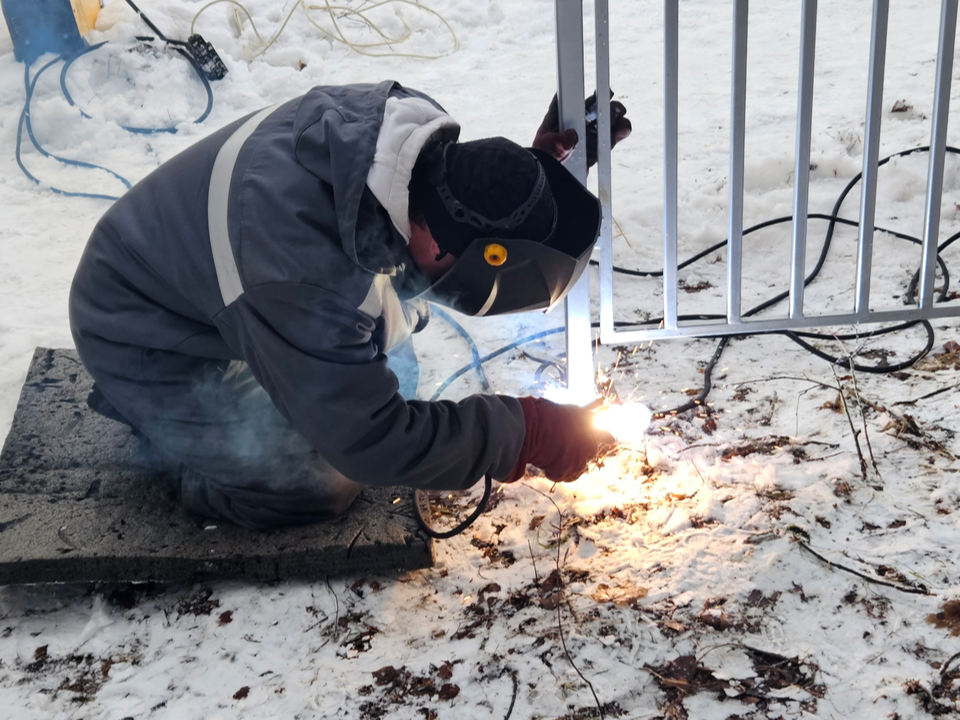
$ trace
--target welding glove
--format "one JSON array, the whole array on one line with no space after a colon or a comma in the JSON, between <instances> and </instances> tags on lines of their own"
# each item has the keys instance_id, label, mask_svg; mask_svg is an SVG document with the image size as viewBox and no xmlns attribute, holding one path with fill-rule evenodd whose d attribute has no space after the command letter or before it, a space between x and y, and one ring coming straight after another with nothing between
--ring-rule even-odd
<instances>
[{"instance_id":1,"label":"welding glove","mask_svg":"<svg viewBox=\"0 0 960 720\"><path fill-rule=\"evenodd\" d=\"M562 163L573 151L578 141L577 133L573 128L560 132L559 127L558 98L555 94L533 142L533 147L548 153ZM595 93L585 100L587 147L587 168L592 167L597 161L598 152L597 105L597 97ZM610 93L611 139L611 148L631 134L632 124L626 116L626 108L621 102L612 100L613 94L612 89Z\"/></svg>"},{"instance_id":2,"label":"welding glove","mask_svg":"<svg viewBox=\"0 0 960 720\"><path fill-rule=\"evenodd\" d=\"M523 477L528 463L544 471L548 479L557 482L565 482L577 479L586 468L589 461L596 459L606 446L615 446L615 439L606 432L596 429L593 423L594 414L592 409L571 405L561 405L541 398L523 397L518 399L523 410L526 429L525 439L517 462L511 474L504 482L513 482Z\"/></svg>"}]
</instances>

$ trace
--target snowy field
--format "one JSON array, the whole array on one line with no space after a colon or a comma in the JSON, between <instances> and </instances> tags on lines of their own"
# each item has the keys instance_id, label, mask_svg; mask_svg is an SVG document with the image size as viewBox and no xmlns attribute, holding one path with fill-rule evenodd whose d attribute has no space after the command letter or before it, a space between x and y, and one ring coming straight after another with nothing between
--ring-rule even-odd
<instances>
[{"instance_id":1,"label":"snowy field","mask_svg":"<svg viewBox=\"0 0 960 720\"><path fill-rule=\"evenodd\" d=\"M960 334L951 320L935 322L933 351L912 368L888 374L853 373L830 365L779 335L732 340L715 367L707 409L654 421L649 433L572 484L557 487L537 476L497 490L491 510L462 536L437 543L435 568L406 574L282 583L211 582L194 586L0 587L0 715L11 718L198 718L560 718L821 719L950 717L960 712L960 486L956 421ZM66 81L86 120L60 93L58 65L40 77L31 109L36 137L50 153L102 165L135 182L188 145L238 116L326 84L394 79L432 94L463 126L463 140L499 134L529 144L556 85L553 3L542 0L424 0L437 16L407 4L379 7L350 0L393 39L412 29L408 41L372 49L388 57L367 57L329 40L297 8L279 39L260 56L248 21L239 30L227 3L211 7L196 26L217 48L230 72L213 86L216 103L203 124L191 122L204 110L204 92L181 57L135 43L147 30L120 0L103 9L95 38L111 44L76 61ZM74 267L106 201L58 196L26 179L13 159L25 83L8 34L0 27L0 436L6 436L34 347L71 347L66 302ZM617 265L655 270L662 256L662 2L611 3L612 84L635 126L613 157ZM731 2L685 0L680 7L680 257L724 240L726 230ZM791 213L800 2L756 0L750 6L745 226ZM871 3L820 4L810 211L826 213L861 165ZM929 143L939 2L903 0L892 7L880 157ZM665 410L686 402L701 386L717 341L696 339L599 350L599 364L620 394ZM927 158L920 153L891 162L880 172L877 226L920 237ZM744 309L788 287L790 228L785 224L745 239ZM848 311L853 305L856 230L840 229L807 299L810 311ZM871 298L876 308L901 307L920 255L914 245L878 233ZM420 393L427 398L471 357L463 338L437 317L415 343L423 364ZM819 341L821 349L869 365L897 365L923 350L926 334L914 328L862 341ZM722 250L681 272L681 313L724 312ZM73 191L120 194L124 186L104 171L72 168L42 157L25 142L24 163L43 183ZM484 369L496 392L543 393L555 372L515 350L488 362ZM523 336L562 324L560 313L464 322L484 356ZM617 277L617 320L647 319L663 312L659 282ZM203 1L142 0L141 8L171 38L185 38ZM960 164L947 156L941 241L960 229ZM294 5L252 0L245 2L265 40L275 34ZM355 17L339 17L340 28L356 44L378 39ZM481 390L475 373L465 373L443 393L451 399ZM562 334L525 347L538 358L563 352ZM811 220L808 268L818 253L826 223ZM135 135L119 126L172 126L177 134ZM857 218L858 188L839 214ZM332 31L330 17L312 10L313 20ZM956 276L955 246L942 257ZM451 512L467 504L465 498L446 498ZM960 147L960 132L953 121L949 144Z\"/></svg>"}]
</instances>

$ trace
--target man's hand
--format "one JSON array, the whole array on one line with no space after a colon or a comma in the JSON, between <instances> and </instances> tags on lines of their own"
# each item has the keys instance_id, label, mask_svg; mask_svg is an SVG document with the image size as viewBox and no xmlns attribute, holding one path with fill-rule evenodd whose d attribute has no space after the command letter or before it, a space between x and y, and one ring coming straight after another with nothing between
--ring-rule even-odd
<instances>
[{"instance_id":1,"label":"man's hand","mask_svg":"<svg viewBox=\"0 0 960 720\"><path fill-rule=\"evenodd\" d=\"M526 426L526 435L516 466L505 482L513 482L523 477L528 463L540 468L551 481L564 482L575 480L581 475L590 461L596 459L605 446L615 446L615 439L609 434L593 427L593 410L572 405L560 405L541 398L524 397L518 399L522 407Z\"/></svg>"},{"instance_id":2,"label":"man's hand","mask_svg":"<svg viewBox=\"0 0 960 720\"><path fill-rule=\"evenodd\" d=\"M560 132L559 127L558 98L555 94L533 142L533 147L549 153L559 161L564 161L573 151L578 141L577 133L573 128ZM586 131L587 139L587 167L591 167L597 162L598 146L597 113L597 97L595 93L585 100ZM613 94L612 89L610 94L611 136L611 148L631 134L632 124L626 116L626 108L621 102L612 100Z\"/></svg>"}]
</instances>

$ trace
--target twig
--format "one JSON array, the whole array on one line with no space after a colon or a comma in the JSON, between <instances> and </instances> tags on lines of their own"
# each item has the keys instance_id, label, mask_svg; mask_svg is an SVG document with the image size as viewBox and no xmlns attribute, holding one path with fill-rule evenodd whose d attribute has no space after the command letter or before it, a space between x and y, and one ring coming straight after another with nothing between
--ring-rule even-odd
<instances>
[{"instance_id":1,"label":"twig","mask_svg":"<svg viewBox=\"0 0 960 720\"><path fill-rule=\"evenodd\" d=\"M562 622L562 603L558 603L557 610L558 629L562 647L568 661L578 675L589 688L596 704L601 720L605 718L603 707L590 680L586 678L575 663L566 646ZM562 593L565 589L565 585L560 568L561 564L560 553L561 542L558 542L555 562L559 583L558 591ZM558 504L551 498L541 491L528 485L530 489L547 498L555 507L559 515L558 532L562 532L564 521L564 515Z\"/></svg>"},{"instance_id":2,"label":"twig","mask_svg":"<svg viewBox=\"0 0 960 720\"><path fill-rule=\"evenodd\" d=\"M947 671L950 665L955 659L960 658L960 652L957 652L946 661L941 667L940 676L942 680L945 676Z\"/></svg>"},{"instance_id":3,"label":"twig","mask_svg":"<svg viewBox=\"0 0 960 720\"><path fill-rule=\"evenodd\" d=\"M856 375L851 360L850 367L850 371L853 383L855 397L857 401L862 421L865 440L868 450L873 468L876 473L878 478L882 481L882 477L876 462L869 437L867 427L867 423L859 393Z\"/></svg>"},{"instance_id":4,"label":"twig","mask_svg":"<svg viewBox=\"0 0 960 720\"><path fill-rule=\"evenodd\" d=\"M892 588L907 593L934 596L936 595L923 588L906 587L873 578L858 571L827 559L812 549L804 542L800 540L795 540L801 547L829 566L834 567L852 574L868 582Z\"/></svg>"},{"instance_id":5,"label":"twig","mask_svg":"<svg viewBox=\"0 0 960 720\"><path fill-rule=\"evenodd\" d=\"M709 647L703 654L696 658L698 663L701 663L707 655L715 650L720 649L726 647L739 647L741 648L746 647L742 643L736 642L729 642Z\"/></svg>"},{"instance_id":6,"label":"twig","mask_svg":"<svg viewBox=\"0 0 960 720\"><path fill-rule=\"evenodd\" d=\"M566 646L564 636L561 618L561 614L562 604L558 604L557 608L558 624L558 628L562 647L567 658L573 668L581 679L586 683L590 690L596 703L601 720L605 718L602 705L599 700L594 688L590 680L586 678L574 662ZM561 591L563 587L563 582L561 577Z\"/></svg>"},{"instance_id":7,"label":"twig","mask_svg":"<svg viewBox=\"0 0 960 720\"><path fill-rule=\"evenodd\" d=\"M945 387L912 400L898 401L891 404L895 405L913 405L920 401L936 396L953 389L960 388L960 384Z\"/></svg>"},{"instance_id":8,"label":"twig","mask_svg":"<svg viewBox=\"0 0 960 720\"><path fill-rule=\"evenodd\" d=\"M529 538L528 537L527 541L532 563L535 575L535 580L538 585L539 583L539 578L537 570L535 558Z\"/></svg>"},{"instance_id":9,"label":"twig","mask_svg":"<svg viewBox=\"0 0 960 720\"><path fill-rule=\"evenodd\" d=\"M867 477L867 464L859 442L859 433L856 429L845 398L843 394L843 389L835 368L831 367L831 369L837 382L836 388L838 392L838 398L850 425L856 449L860 462L861 471L863 479L866 483Z\"/></svg>"},{"instance_id":10,"label":"twig","mask_svg":"<svg viewBox=\"0 0 960 720\"><path fill-rule=\"evenodd\" d=\"M734 384L734 387L740 387L747 384L759 382L766 382L776 380L791 380L795 381L808 382L826 389L833 390L837 388L826 383L806 377L802 377L782 375L768 377L766 378L761 378L739 382Z\"/></svg>"},{"instance_id":11,"label":"twig","mask_svg":"<svg viewBox=\"0 0 960 720\"><path fill-rule=\"evenodd\" d=\"M335 600L335 619L333 629L334 627L334 636L336 636L336 628L338 627L339 613L339 602L337 594L333 590L330 584L328 576L325 576L324 579L326 586L333 596Z\"/></svg>"},{"instance_id":12,"label":"twig","mask_svg":"<svg viewBox=\"0 0 960 720\"><path fill-rule=\"evenodd\" d=\"M518 686L517 671L507 667L507 671L510 675L512 682L512 695L510 704L506 714L503 720L509 720L512 714L517 696L518 692Z\"/></svg>"}]
</instances>

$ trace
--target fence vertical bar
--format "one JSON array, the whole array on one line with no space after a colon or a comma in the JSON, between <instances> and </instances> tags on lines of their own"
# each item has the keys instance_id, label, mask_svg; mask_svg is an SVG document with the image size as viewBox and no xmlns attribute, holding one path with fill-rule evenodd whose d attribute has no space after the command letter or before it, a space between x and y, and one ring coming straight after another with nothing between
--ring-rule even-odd
<instances>
[{"instance_id":1,"label":"fence vertical bar","mask_svg":"<svg viewBox=\"0 0 960 720\"><path fill-rule=\"evenodd\" d=\"M860 320L866 319L870 313L869 302L872 262L872 254L875 218L879 148L889 6L889 0L874 0L869 69L869 82L865 128L863 165L861 189L860 227L857 258L855 312Z\"/></svg>"},{"instance_id":2,"label":"fence vertical bar","mask_svg":"<svg viewBox=\"0 0 960 720\"><path fill-rule=\"evenodd\" d=\"M664 9L664 205L663 213L664 239L663 293L664 297L664 327L669 330L677 329L678 257L678 127L679 29L679 0L665 0Z\"/></svg>"},{"instance_id":3,"label":"fence vertical bar","mask_svg":"<svg viewBox=\"0 0 960 720\"><path fill-rule=\"evenodd\" d=\"M579 138L585 138L584 94L583 11L582 0L555 0L556 14L559 129L575 129ZM589 285L589 273L584 273L565 299L567 370L568 390L573 401L584 401L593 398L596 394L593 370ZM565 166L582 184L586 183L587 168L585 142L580 142Z\"/></svg>"},{"instance_id":4,"label":"fence vertical bar","mask_svg":"<svg viewBox=\"0 0 960 720\"><path fill-rule=\"evenodd\" d=\"M613 285L611 166L611 127L610 104L601 100L609 96L609 27L608 0L595 0L596 72L598 149L597 174L599 199L601 203L602 215L599 243L600 324L601 342L614 332L613 305L614 300Z\"/></svg>"},{"instance_id":5,"label":"fence vertical bar","mask_svg":"<svg viewBox=\"0 0 960 720\"><path fill-rule=\"evenodd\" d=\"M727 322L734 323L741 321L741 309L744 162L748 18L749 0L734 0L732 73L731 71L731 119L729 205L727 255Z\"/></svg>"},{"instance_id":6,"label":"fence vertical bar","mask_svg":"<svg viewBox=\"0 0 960 720\"><path fill-rule=\"evenodd\" d=\"M946 136L947 132L958 7L958 0L942 0L939 41L928 170L919 299L920 308L932 307L935 281L935 264L939 238L940 208L945 160Z\"/></svg>"},{"instance_id":7,"label":"fence vertical bar","mask_svg":"<svg viewBox=\"0 0 960 720\"><path fill-rule=\"evenodd\" d=\"M807 217L809 205L809 185L812 119L816 42L817 0L803 0L801 26L796 148L792 246L789 317L793 319L803 317L803 306L807 228Z\"/></svg>"}]
</instances>

